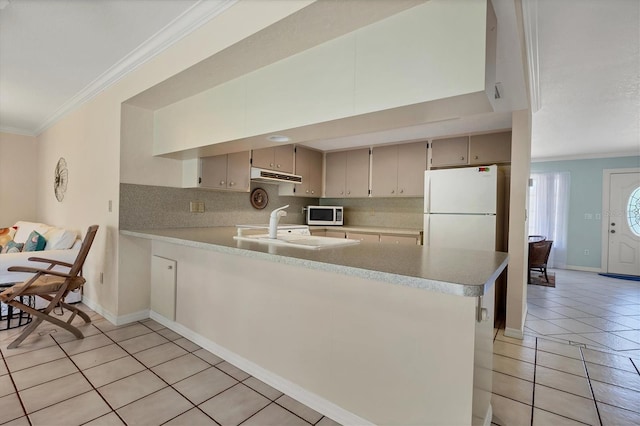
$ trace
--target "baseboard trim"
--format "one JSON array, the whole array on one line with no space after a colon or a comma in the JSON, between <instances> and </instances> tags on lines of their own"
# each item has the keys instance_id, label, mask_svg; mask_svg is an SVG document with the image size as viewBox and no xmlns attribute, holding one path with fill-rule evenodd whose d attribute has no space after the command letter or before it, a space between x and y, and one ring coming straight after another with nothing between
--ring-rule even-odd
<instances>
[{"instance_id":1,"label":"baseboard trim","mask_svg":"<svg viewBox=\"0 0 640 426\"><path fill-rule=\"evenodd\" d=\"M603 272L601 268L587 267L571 265L566 265L563 269L579 271L590 272L598 273Z\"/></svg>"},{"instance_id":2,"label":"baseboard trim","mask_svg":"<svg viewBox=\"0 0 640 426\"><path fill-rule=\"evenodd\" d=\"M519 339L523 339L524 337L524 325L526 320L528 309L527 305L525 305L525 307L522 318L521 323L521 328L519 329L505 327L504 335L507 337Z\"/></svg>"},{"instance_id":3,"label":"baseboard trim","mask_svg":"<svg viewBox=\"0 0 640 426\"><path fill-rule=\"evenodd\" d=\"M82 302L88 307L106 319L110 322L115 325L122 325L141 320L149 318L149 310L144 310L120 316L118 316L107 310L89 298L83 295Z\"/></svg>"},{"instance_id":4,"label":"baseboard trim","mask_svg":"<svg viewBox=\"0 0 640 426\"><path fill-rule=\"evenodd\" d=\"M205 349L222 358L251 375L300 402L341 424L356 425L372 425L374 424L313 393L254 363L226 348L196 333L184 326L161 316L153 311L149 311L149 317L166 327L185 337Z\"/></svg>"}]
</instances>

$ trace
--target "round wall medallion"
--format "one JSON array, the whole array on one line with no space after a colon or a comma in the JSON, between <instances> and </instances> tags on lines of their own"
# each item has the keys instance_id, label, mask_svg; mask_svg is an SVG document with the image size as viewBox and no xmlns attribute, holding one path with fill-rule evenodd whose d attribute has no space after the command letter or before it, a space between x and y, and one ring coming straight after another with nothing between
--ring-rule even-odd
<instances>
[{"instance_id":1,"label":"round wall medallion","mask_svg":"<svg viewBox=\"0 0 640 426\"><path fill-rule=\"evenodd\" d=\"M68 171L66 161L62 156L58 161L55 168L54 175L54 192L57 200L60 202L62 201L67 188L68 178Z\"/></svg>"},{"instance_id":2,"label":"round wall medallion","mask_svg":"<svg viewBox=\"0 0 640 426\"><path fill-rule=\"evenodd\" d=\"M263 209L267 206L268 202L268 194L264 189L260 188L255 188L251 193L250 197L250 201L252 206L257 209Z\"/></svg>"}]
</instances>

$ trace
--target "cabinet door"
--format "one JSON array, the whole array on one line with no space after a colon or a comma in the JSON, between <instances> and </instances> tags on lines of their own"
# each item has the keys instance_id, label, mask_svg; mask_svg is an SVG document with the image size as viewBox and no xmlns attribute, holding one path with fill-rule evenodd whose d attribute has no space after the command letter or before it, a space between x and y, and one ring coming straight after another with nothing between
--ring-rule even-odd
<instances>
[{"instance_id":1,"label":"cabinet door","mask_svg":"<svg viewBox=\"0 0 640 426\"><path fill-rule=\"evenodd\" d=\"M322 193L322 184L323 154L319 151L309 150L309 161L308 168L309 182L309 186L310 196L315 197L320 197Z\"/></svg>"},{"instance_id":2,"label":"cabinet door","mask_svg":"<svg viewBox=\"0 0 640 426\"><path fill-rule=\"evenodd\" d=\"M250 153L247 151L227 155L227 189L238 191L248 192L250 189Z\"/></svg>"},{"instance_id":3,"label":"cabinet door","mask_svg":"<svg viewBox=\"0 0 640 426\"><path fill-rule=\"evenodd\" d=\"M302 147L296 147L295 154L295 173L302 176L302 184L295 186L295 196L318 197L321 195L322 177L322 153L317 151Z\"/></svg>"},{"instance_id":4,"label":"cabinet door","mask_svg":"<svg viewBox=\"0 0 640 426\"><path fill-rule=\"evenodd\" d=\"M344 231L330 230L326 230L325 232L325 236L327 237L336 238L340 238L344 239L346 234L345 233Z\"/></svg>"},{"instance_id":5,"label":"cabinet door","mask_svg":"<svg viewBox=\"0 0 640 426\"><path fill-rule=\"evenodd\" d=\"M176 289L176 271L177 261L153 255L151 261L151 289L150 306L151 310L172 321L175 321Z\"/></svg>"},{"instance_id":6,"label":"cabinet door","mask_svg":"<svg viewBox=\"0 0 640 426\"><path fill-rule=\"evenodd\" d=\"M378 234L368 234L353 232L347 232L346 236L348 240L349 239L353 239L360 240L362 244L363 243L379 243L380 241L380 235Z\"/></svg>"},{"instance_id":7,"label":"cabinet door","mask_svg":"<svg viewBox=\"0 0 640 426\"><path fill-rule=\"evenodd\" d=\"M457 165L464 165L468 164L468 142L469 138L465 136L466 137L461 137L442 139L432 141L431 147L432 153L432 158L431 165L435 167Z\"/></svg>"},{"instance_id":8,"label":"cabinet door","mask_svg":"<svg viewBox=\"0 0 640 426\"><path fill-rule=\"evenodd\" d=\"M227 174L227 155L218 155L220 156L205 157L201 159L200 181L199 186L204 188L225 189L227 188L227 182L226 178Z\"/></svg>"},{"instance_id":9,"label":"cabinet door","mask_svg":"<svg viewBox=\"0 0 640 426\"><path fill-rule=\"evenodd\" d=\"M278 146L274 148L274 161L275 165L274 170L290 173L293 173L294 159L294 145L285 145L283 146Z\"/></svg>"},{"instance_id":10,"label":"cabinet door","mask_svg":"<svg viewBox=\"0 0 640 426\"><path fill-rule=\"evenodd\" d=\"M402 196L424 196L424 185L427 155L426 142L416 142L418 143L403 144L398 146L398 184L397 195Z\"/></svg>"},{"instance_id":11,"label":"cabinet door","mask_svg":"<svg viewBox=\"0 0 640 426\"><path fill-rule=\"evenodd\" d=\"M275 151L273 147L268 148L256 149L252 150L252 166L255 167L269 169L275 169Z\"/></svg>"},{"instance_id":12,"label":"cabinet door","mask_svg":"<svg viewBox=\"0 0 640 426\"><path fill-rule=\"evenodd\" d=\"M369 166L370 162L369 148L347 151L346 152L346 181L345 188L347 197L367 197L369 194Z\"/></svg>"},{"instance_id":13,"label":"cabinet door","mask_svg":"<svg viewBox=\"0 0 640 426\"><path fill-rule=\"evenodd\" d=\"M340 152L326 153L326 169L325 192L325 196L331 198L345 197L346 162L347 158L346 151Z\"/></svg>"},{"instance_id":14,"label":"cabinet door","mask_svg":"<svg viewBox=\"0 0 640 426\"><path fill-rule=\"evenodd\" d=\"M407 236L385 235L380 235L380 242L382 243L402 245L418 245L418 238L416 237Z\"/></svg>"},{"instance_id":15,"label":"cabinet door","mask_svg":"<svg viewBox=\"0 0 640 426\"><path fill-rule=\"evenodd\" d=\"M397 195L398 183L398 145L375 147L372 150L371 168L372 166L371 189L371 195L374 197L388 197Z\"/></svg>"},{"instance_id":16,"label":"cabinet door","mask_svg":"<svg viewBox=\"0 0 640 426\"><path fill-rule=\"evenodd\" d=\"M511 132L492 133L494 134L475 135L470 137L470 164L482 164L505 163L511 162Z\"/></svg>"}]
</instances>

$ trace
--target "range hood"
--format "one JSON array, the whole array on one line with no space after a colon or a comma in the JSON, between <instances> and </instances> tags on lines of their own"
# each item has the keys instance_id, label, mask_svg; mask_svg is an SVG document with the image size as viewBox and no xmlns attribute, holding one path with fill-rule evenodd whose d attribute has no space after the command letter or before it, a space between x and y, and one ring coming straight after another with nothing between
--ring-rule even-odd
<instances>
[{"instance_id":1,"label":"range hood","mask_svg":"<svg viewBox=\"0 0 640 426\"><path fill-rule=\"evenodd\" d=\"M253 167L251 167L251 181L258 181L270 183L287 183L302 184L302 177L294 174L270 170Z\"/></svg>"}]
</instances>

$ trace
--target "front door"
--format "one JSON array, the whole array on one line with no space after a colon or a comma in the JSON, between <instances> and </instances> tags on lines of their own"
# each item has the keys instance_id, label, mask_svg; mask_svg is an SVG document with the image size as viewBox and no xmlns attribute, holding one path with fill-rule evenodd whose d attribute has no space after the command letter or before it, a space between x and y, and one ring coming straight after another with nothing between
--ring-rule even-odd
<instances>
[{"instance_id":1,"label":"front door","mask_svg":"<svg viewBox=\"0 0 640 426\"><path fill-rule=\"evenodd\" d=\"M626 173L614 173L610 174L609 191L609 207L604 211L610 213L603 218L608 219L608 256L607 272L620 274L640 276L640 172L630 172Z\"/></svg>"}]
</instances>

